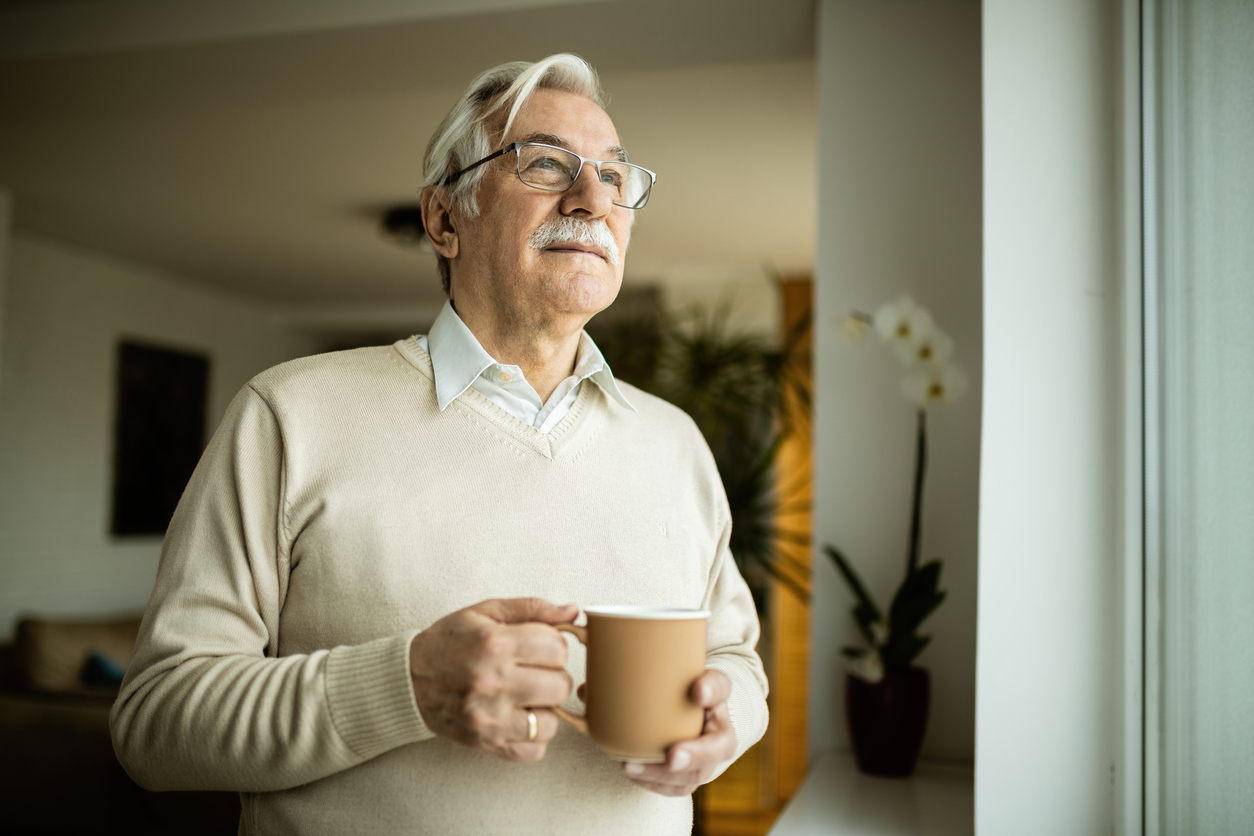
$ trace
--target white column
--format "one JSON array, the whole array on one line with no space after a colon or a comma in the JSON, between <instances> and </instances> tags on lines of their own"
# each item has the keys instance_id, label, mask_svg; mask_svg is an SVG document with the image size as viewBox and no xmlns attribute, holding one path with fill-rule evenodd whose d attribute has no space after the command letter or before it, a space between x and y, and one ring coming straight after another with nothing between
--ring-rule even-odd
<instances>
[{"instance_id":1,"label":"white column","mask_svg":"<svg viewBox=\"0 0 1254 836\"><path fill-rule=\"evenodd\" d=\"M984 0L984 300L985 372L981 480L976 776L976 833L992 836L1110 834L1114 825L1120 742L1121 610L1119 575L1123 549L1125 384L1135 386L1124 368L1124 306L1120 215L1121 29L1119 5L1095 0Z\"/></svg>"}]
</instances>

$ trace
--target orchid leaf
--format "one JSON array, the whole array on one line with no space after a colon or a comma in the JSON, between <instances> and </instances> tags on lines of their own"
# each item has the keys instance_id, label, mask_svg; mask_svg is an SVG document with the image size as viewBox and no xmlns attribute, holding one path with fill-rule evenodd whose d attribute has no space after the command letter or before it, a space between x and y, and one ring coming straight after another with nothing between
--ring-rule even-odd
<instances>
[{"instance_id":1,"label":"orchid leaf","mask_svg":"<svg viewBox=\"0 0 1254 836\"><path fill-rule=\"evenodd\" d=\"M886 671L903 671L909 669L914 661L922 652L931 640L930 636L899 636L894 635L881 651L881 657Z\"/></svg>"},{"instance_id":2,"label":"orchid leaf","mask_svg":"<svg viewBox=\"0 0 1254 836\"><path fill-rule=\"evenodd\" d=\"M937 560L923 565L909 574L896 593L890 611L890 635L882 650L882 654L886 670L907 670L930 641L930 637L921 637L916 634L918 627L944 600L946 593L938 588L941 569L941 562Z\"/></svg>"},{"instance_id":3,"label":"orchid leaf","mask_svg":"<svg viewBox=\"0 0 1254 836\"><path fill-rule=\"evenodd\" d=\"M881 617L879 609L849 561L841 552L831 545L824 545L823 549L834 562L858 602L859 606L872 615L874 620L879 620Z\"/></svg>"},{"instance_id":4,"label":"orchid leaf","mask_svg":"<svg viewBox=\"0 0 1254 836\"><path fill-rule=\"evenodd\" d=\"M835 563L838 569L857 601L853 611L854 619L867 642L873 646L877 644L872 626L882 620L881 612L849 561L842 553L833 546L825 545L823 549Z\"/></svg>"},{"instance_id":5,"label":"orchid leaf","mask_svg":"<svg viewBox=\"0 0 1254 836\"><path fill-rule=\"evenodd\" d=\"M913 635L922 622L938 607L945 597L945 592L938 590L941 567L940 561L932 561L921 566L908 576L897 591L890 609L890 621L893 632L901 632L907 635Z\"/></svg>"}]
</instances>

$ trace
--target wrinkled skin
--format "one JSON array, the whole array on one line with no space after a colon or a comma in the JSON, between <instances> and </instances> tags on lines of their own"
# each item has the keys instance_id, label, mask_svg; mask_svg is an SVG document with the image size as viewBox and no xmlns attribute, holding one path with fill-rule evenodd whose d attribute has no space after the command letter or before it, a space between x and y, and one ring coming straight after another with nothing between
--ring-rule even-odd
<instances>
[{"instance_id":1,"label":"wrinkled skin","mask_svg":"<svg viewBox=\"0 0 1254 836\"><path fill-rule=\"evenodd\" d=\"M563 668L567 657L567 645L559 632L549 625L571 622L578 614L577 606L556 607L538 598L488 600L445 616L414 638L410 648L411 678L419 710L431 731L471 747L513 761L534 761L542 758L559 722L551 707L568 698L572 688L571 678ZM537 717L537 735L535 741L526 742L529 707Z\"/></svg>"}]
</instances>

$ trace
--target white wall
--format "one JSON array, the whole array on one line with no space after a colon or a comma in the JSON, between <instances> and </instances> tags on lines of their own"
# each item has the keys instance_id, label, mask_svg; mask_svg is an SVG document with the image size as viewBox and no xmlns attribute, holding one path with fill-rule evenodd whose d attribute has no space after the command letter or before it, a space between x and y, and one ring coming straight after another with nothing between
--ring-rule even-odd
<instances>
[{"instance_id":1,"label":"white wall","mask_svg":"<svg viewBox=\"0 0 1254 836\"><path fill-rule=\"evenodd\" d=\"M6 291L10 243L12 231L12 194L4 188L0 188L0 359L3 355L3 333L5 314Z\"/></svg>"},{"instance_id":2,"label":"white wall","mask_svg":"<svg viewBox=\"0 0 1254 836\"><path fill-rule=\"evenodd\" d=\"M984 182L985 378L981 464L980 589L977 689L976 832L983 834L1106 834L1112 832L1117 771L1117 696L1120 676L1118 566L1123 514L1121 495L1122 314L1119 207L1120 29L1118 4L1087 0L984 0Z\"/></svg>"},{"instance_id":3,"label":"white wall","mask_svg":"<svg viewBox=\"0 0 1254 836\"><path fill-rule=\"evenodd\" d=\"M84 615L140 610L149 595L160 547L160 537L112 538L108 533L117 341L123 336L204 353L211 357L208 427L215 427L232 395L257 371L311 350L307 340L276 324L264 310L138 266L49 240L16 233L10 245L0 351L0 637L9 637L19 612Z\"/></svg>"},{"instance_id":4,"label":"white wall","mask_svg":"<svg viewBox=\"0 0 1254 836\"><path fill-rule=\"evenodd\" d=\"M819 208L816 261L815 426L815 545L837 544L859 568L871 589L885 608L905 572L913 465L914 409L899 395L900 364L878 341L854 347L840 342L833 321L852 307L869 310L905 291L927 306L957 342L958 359L971 380L971 391L954 407L934 409L930 421L931 454L925 502L923 558L943 557L942 584L949 596L921 631L934 637L918 662L932 671L933 697L924 757L971 760L974 749L977 526L981 369L981 233L980 8L975 0L825 0L820 4L818 40ZM858 641L850 614L851 599L826 556L815 550L810 703L810 752L848 748L843 701L845 670L838 647Z\"/></svg>"},{"instance_id":5,"label":"white wall","mask_svg":"<svg viewBox=\"0 0 1254 836\"><path fill-rule=\"evenodd\" d=\"M726 325L729 332L753 333L770 338L779 338L782 325L782 298L776 278L761 269L727 266L729 267L676 269L667 272L661 285L661 303L668 313L680 317L695 309L708 314L726 310Z\"/></svg>"}]
</instances>

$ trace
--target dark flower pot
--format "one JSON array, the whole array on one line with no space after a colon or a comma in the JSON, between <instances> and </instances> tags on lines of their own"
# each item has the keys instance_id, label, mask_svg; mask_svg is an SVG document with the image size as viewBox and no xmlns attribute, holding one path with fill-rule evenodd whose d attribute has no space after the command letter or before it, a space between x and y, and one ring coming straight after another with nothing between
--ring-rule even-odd
<instances>
[{"instance_id":1,"label":"dark flower pot","mask_svg":"<svg viewBox=\"0 0 1254 836\"><path fill-rule=\"evenodd\" d=\"M921 668L912 668L905 671L886 674L880 682L871 683L852 674L846 676L846 702L848 726L859 769L868 774L889 777L907 777L913 772L920 750L926 727L930 692L928 671Z\"/></svg>"}]
</instances>

